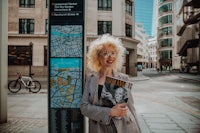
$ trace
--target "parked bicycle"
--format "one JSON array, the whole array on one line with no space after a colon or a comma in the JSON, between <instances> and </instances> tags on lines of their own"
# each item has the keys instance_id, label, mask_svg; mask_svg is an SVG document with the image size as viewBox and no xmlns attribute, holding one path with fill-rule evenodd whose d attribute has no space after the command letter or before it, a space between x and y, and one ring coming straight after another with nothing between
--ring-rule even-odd
<instances>
[{"instance_id":1,"label":"parked bicycle","mask_svg":"<svg viewBox=\"0 0 200 133\"><path fill-rule=\"evenodd\" d=\"M35 74L31 73L29 78L29 76L22 76L21 73L17 73L17 79L15 80L10 81L8 85L8 88L10 92L15 93L16 93L21 90L22 86L24 86L27 90L28 88L30 93L31 92L36 93L40 91L41 87L41 83L38 81L32 78L32 76Z\"/></svg>"}]
</instances>

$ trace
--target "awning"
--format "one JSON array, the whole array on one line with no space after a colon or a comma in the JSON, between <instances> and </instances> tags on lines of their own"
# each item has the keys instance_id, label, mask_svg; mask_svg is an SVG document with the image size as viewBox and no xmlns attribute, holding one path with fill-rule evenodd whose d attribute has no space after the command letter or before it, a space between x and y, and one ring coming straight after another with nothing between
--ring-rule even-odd
<instances>
[{"instance_id":1,"label":"awning","mask_svg":"<svg viewBox=\"0 0 200 133\"><path fill-rule=\"evenodd\" d=\"M181 49L178 53L180 56L187 56L187 48L194 48L198 46L199 40L200 39L193 39L191 40L187 40Z\"/></svg>"}]
</instances>

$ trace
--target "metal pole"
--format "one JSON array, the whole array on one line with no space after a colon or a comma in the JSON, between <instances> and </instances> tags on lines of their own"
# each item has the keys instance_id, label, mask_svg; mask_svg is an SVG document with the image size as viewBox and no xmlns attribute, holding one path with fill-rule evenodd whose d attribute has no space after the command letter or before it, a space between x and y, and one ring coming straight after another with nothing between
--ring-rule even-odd
<instances>
[{"instance_id":1,"label":"metal pole","mask_svg":"<svg viewBox=\"0 0 200 133\"><path fill-rule=\"evenodd\" d=\"M199 56L198 69L198 73L200 76L200 21L199 24L199 45L198 43L199 49Z\"/></svg>"},{"instance_id":2,"label":"metal pole","mask_svg":"<svg viewBox=\"0 0 200 133\"><path fill-rule=\"evenodd\" d=\"M29 53L30 53L29 65L29 76L31 76L31 72L32 60L32 49L33 43L31 41L29 45L30 47L29 51L30 49Z\"/></svg>"}]
</instances>

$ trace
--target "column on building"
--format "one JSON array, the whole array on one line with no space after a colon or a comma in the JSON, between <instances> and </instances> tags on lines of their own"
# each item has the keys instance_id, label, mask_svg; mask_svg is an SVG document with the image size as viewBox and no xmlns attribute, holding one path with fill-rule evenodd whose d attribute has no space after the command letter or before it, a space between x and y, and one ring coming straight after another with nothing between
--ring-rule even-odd
<instances>
[{"instance_id":1,"label":"column on building","mask_svg":"<svg viewBox=\"0 0 200 133\"><path fill-rule=\"evenodd\" d=\"M1 0L0 3L0 37L0 71L0 123L4 123L7 122L7 82L8 78L7 77L7 51L8 33L8 1L6 0Z\"/></svg>"}]
</instances>

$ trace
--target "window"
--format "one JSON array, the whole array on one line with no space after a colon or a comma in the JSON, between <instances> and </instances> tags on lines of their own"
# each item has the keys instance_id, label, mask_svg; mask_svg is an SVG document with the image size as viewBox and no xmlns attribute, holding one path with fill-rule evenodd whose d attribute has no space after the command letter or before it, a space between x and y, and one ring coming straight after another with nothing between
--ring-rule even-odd
<instances>
[{"instance_id":1,"label":"window","mask_svg":"<svg viewBox=\"0 0 200 133\"><path fill-rule=\"evenodd\" d=\"M132 15L132 2L128 0L126 0L126 8L125 6L126 12L127 14Z\"/></svg>"},{"instance_id":2,"label":"window","mask_svg":"<svg viewBox=\"0 0 200 133\"><path fill-rule=\"evenodd\" d=\"M48 8L49 4L49 0L46 0L46 8Z\"/></svg>"},{"instance_id":3,"label":"window","mask_svg":"<svg viewBox=\"0 0 200 133\"><path fill-rule=\"evenodd\" d=\"M32 50L30 46L19 46L9 45L8 48L8 65L32 65L32 58L31 53L32 55Z\"/></svg>"},{"instance_id":4,"label":"window","mask_svg":"<svg viewBox=\"0 0 200 133\"><path fill-rule=\"evenodd\" d=\"M171 3L164 5L159 8L159 14L162 14L163 13L172 11L172 3Z\"/></svg>"},{"instance_id":5,"label":"window","mask_svg":"<svg viewBox=\"0 0 200 133\"><path fill-rule=\"evenodd\" d=\"M160 42L160 47L171 47L172 45L172 38L167 38L169 39L162 39Z\"/></svg>"},{"instance_id":6,"label":"window","mask_svg":"<svg viewBox=\"0 0 200 133\"><path fill-rule=\"evenodd\" d=\"M48 19L46 19L45 22L45 34L48 34Z\"/></svg>"},{"instance_id":7,"label":"window","mask_svg":"<svg viewBox=\"0 0 200 133\"><path fill-rule=\"evenodd\" d=\"M160 4L168 0L158 0L159 5Z\"/></svg>"},{"instance_id":8,"label":"window","mask_svg":"<svg viewBox=\"0 0 200 133\"><path fill-rule=\"evenodd\" d=\"M98 35L101 35L107 33L112 34L112 22L110 21L98 21Z\"/></svg>"},{"instance_id":9,"label":"window","mask_svg":"<svg viewBox=\"0 0 200 133\"><path fill-rule=\"evenodd\" d=\"M126 36L128 37L132 37L132 26L128 24L126 24Z\"/></svg>"},{"instance_id":10,"label":"window","mask_svg":"<svg viewBox=\"0 0 200 133\"><path fill-rule=\"evenodd\" d=\"M160 29L159 32L160 37L164 36L165 35L172 35L172 27L167 27Z\"/></svg>"},{"instance_id":11,"label":"window","mask_svg":"<svg viewBox=\"0 0 200 133\"><path fill-rule=\"evenodd\" d=\"M47 46L44 46L44 66L47 66L47 56L48 58L47 53L48 55L47 50Z\"/></svg>"},{"instance_id":12,"label":"window","mask_svg":"<svg viewBox=\"0 0 200 133\"><path fill-rule=\"evenodd\" d=\"M160 59L172 59L172 50L164 50L166 51L161 51L160 54Z\"/></svg>"},{"instance_id":13,"label":"window","mask_svg":"<svg viewBox=\"0 0 200 133\"><path fill-rule=\"evenodd\" d=\"M34 19L19 19L19 34L34 34Z\"/></svg>"},{"instance_id":14,"label":"window","mask_svg":"<svg viewBox=\"0 0 200 133\"><path fill-rule=\"evenodd\" d=\"M111 11L112 9L112 0L98 0L98 10L104 10Z\"/></svg>"},{"instance_id":15,"label":"window","mask_svg":"<svg viewBox=\"0 0 200 133\"><path fill-rule=\"evenodd\" d=\"M19 7L33 8L35 7L35 0L19 0L20 4L19 2Z\"/></svg>"},{"instance_id":16,"label":"window","mask_svg":"<svg viewBox=\"0 0 200 133\"><path fill-rule=\"evenodd\" d=\"M172 15L166 15L168 16L163 16L163 17L159 19L159 26L162 26L164 24L171 24L172 22Z\"/></svg>"}]
</instances>

